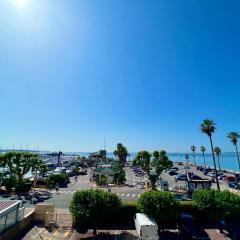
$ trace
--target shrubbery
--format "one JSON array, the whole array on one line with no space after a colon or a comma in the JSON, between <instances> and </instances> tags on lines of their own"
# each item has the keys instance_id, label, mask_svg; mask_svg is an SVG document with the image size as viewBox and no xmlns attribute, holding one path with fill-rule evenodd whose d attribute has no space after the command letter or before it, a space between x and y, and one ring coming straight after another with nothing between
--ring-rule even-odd
<instances>
[{"instance_id":1,"label":"shrubbery","mask_svg":"<svg viewBox=\"0 0 240 240\"><path fill-rule=\"evenodd\" d=\"M69 176L66 174L53 174L49 176L48 175L47 182L48 187L53 187L57 184L61 187L65 187L69 182Z\"/></svg>"},{"instance_id":2,"label":"shrubbery","mask_svg":"<svg viewBox=\"0 0 240 240\"><path fill-rule=\"evenodd\" d=\"M138 205L140 211L155 219L158 223L163 224L176 219L179 202L178 202L173 194L166 192L154 191L150 191L152 192L147 192L141 195L138 202L139 207Z\"/></svg>"},{"instance_id":3,"label":"shrubbery","mask_svg":"<svg viewBox=\"0 0 240 240\"><path fill-rule=\"evenodd\" d=\"M203 216L207 217L210 219L216 220L220 218L227 219L228 219L240 214L240 197L235 194L228 191L206 190L198 190L193 193L193 202L202 215Z\"/></svg>"},{"instance_id":4,"label":"shrubbery","mask_svg":"<svg viewBox=\"0 0 240 240\"><path fill-rule=\"evenodd\" d=\"M73 198L69 208L74 217L75 217L76 223L92 225L96 231L96 228L101 221L106 221L118 211L121 205L121 201L116 194L111 193L103 191L98 189L94 190L90 189L88 190L84 190L76 192L73 196Z\"/></svg>"}]
</instances>

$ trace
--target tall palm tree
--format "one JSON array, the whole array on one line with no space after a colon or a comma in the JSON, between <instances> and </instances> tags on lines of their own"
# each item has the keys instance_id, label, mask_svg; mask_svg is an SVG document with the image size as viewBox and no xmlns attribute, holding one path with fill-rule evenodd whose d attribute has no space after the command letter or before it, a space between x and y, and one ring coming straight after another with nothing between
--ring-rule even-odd
<instances>
[{"instance_id":1,"label":"tall palm tree","mask_svg":"<svg viewBox=\"0 0 240 240\"><path fill-rule=\"evenodd\" d=\"M204 164L204 168L206 168L206 164L205 155L206 148L203 146L201 146L200 149L203 155Z\"/></svg>"},{"instance_id":2,"label":"tall palm tree","mask_svg":"<svg viewBox=\"0 0 240 240\"><path fill-rule=\"evenodd\" d=\"M240 136L237 132L230 132L227 136L231 141L235 147L236 151L237 161L238 161L239 173L240 171L240 161L239 156L238 149L237 145L238 139Z\"/></svg>"},{"instance_id":3,"label":"tall palm tree","mask_svg":"<svg viewBox=\"0 0 240 240\"><path fill-rule=\"evenodd\" d=\"M216 164L214 152L212 140L212 135L216 129L214 121L207 119L206 119L201 123L201 127L200 128L202 133L206 134L209 137L211 146L213 160L215 172L216 181L217 185L217 189L220 190L219 182L217 174Z\"/></svg>"},{"instance_id":4,"label":"tall palm tree","mask_svg":"<svg viewBox=\"0 0 240 240\"><path fill-rule=\"evenodd\" d=\"M194 163L195 167L196 165L195 156L196 146L191 146L191 149L193 153Z\"/></svg>"},{"instance_id":5,"label":"tall palm tree","mask_svg":"<svg viewBox=\"0 0 240 240\"><path fill-rule=\"evenodd\" d=\"M219 171L221 170L219 157L221 153L221 149L219 147L215 147L214 150L215 153L217 157L218 161L218 165Z\"/></svg>"}]
</instances>

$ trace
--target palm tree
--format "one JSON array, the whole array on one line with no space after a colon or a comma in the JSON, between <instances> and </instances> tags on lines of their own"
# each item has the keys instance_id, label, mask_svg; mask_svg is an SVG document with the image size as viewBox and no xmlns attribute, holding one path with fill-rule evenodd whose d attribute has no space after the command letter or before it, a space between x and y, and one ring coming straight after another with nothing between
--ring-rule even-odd
<instances>
[{"instance_id":1,"label":"palm tree","mask_svg":"<svg viewBox=\"0 0 240 240\"><path fill-rule=\"evenodd\" d=\"M219 182L217 174L216 164L214 152L212 140L212 135L216 129L214 121L207 119L206 119L201 123L201 127L200 128L202 133L206 134L209 137L211 146L213 160L215 172L216 181L217 185L217 189L220 190Z\"/></svg>"},{"instance_id":2,"label":"palm tree","mask_svg":"<svg viewBox=\"0 0 240 240\"><path fill-rule=\"evenodd\" d=\"M238 149L237 145L238 139L240 136L237 132L230 132L227 137L229 138L235 147L236 151L237 161L238 161L239 173L240 171L240 163Z\"/></svg>"},{"instance_id":3,"label":"palm tree","mask_svg":"<svg viewBox=\"0 0 240 240\"><path fill-rule=\"evenodd\" d=\"M218 161L219 172L221 170L219 157L221 153L221 149L219 147L215 147L214 150L215 153L217 157Z\"/></svg>"},{"instance_id":4,"label":"palm tree","mask_svg":"<svg viewBox=\"0 0 240 240\"><path fill-rule=\"evenodd\" d=\"M204 163L204 168L206 168L205 154L206 148L203 146L201 146L200 149L203 155Z\"/></svg>"},{"instance_id":5,"label":"palm tree","mask_svg":"<svg viewBox=\"0 0 240 240\"><path fill-rule=\"evenodd\" d=\"M196 146L191 146L191 149L193 153L194 161L194 165L196 166L195 156Z\"/></svg>"}]
</instances>

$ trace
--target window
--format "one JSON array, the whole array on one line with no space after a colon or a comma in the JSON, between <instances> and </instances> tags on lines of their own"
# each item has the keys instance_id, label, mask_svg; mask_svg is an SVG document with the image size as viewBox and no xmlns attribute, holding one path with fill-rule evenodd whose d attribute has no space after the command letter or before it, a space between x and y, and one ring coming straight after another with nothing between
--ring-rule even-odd
<instances>
[{"instance_id":1,"label":"window","mask_svg":"<svg viewBox=\"0 0 240 240\"><path fill-rule=\"evenodd\" d=\"M17 211L16 210L12 212L7 215L6 225L5 228L7 228L11 226L16 223L16 217Z\"/></svg>"},{"instance_id":2,"label":"window","mask_svg":"<svg viewBox=\"0 0 240 240\"><path fill-rule=\"evenodd\" d=\"M6 216L4 216L0 218L0 233L4 230L5 226L5 224Z\"/></svg>"}]
</instances>

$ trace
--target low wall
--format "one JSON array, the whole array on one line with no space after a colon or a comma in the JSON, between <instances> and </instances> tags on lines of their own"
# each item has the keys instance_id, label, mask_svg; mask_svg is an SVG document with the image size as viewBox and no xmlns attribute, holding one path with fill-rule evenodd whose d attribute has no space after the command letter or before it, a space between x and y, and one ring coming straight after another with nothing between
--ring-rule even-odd
<instances>
[{"instance_id":1,"label":"low wall","mask_svg":"<svg viewBox=\"0 0 240 240\"><path fill-rule=\"evenodd\" d=\"M0 239L1 240L10 240L16 239L17 235L19 235L19 233L25 230L33 223L34 215L34 210L33 210L27 214L22 220L11 227L5 232L1 234Z\"/></svg>"}]
</instances>

